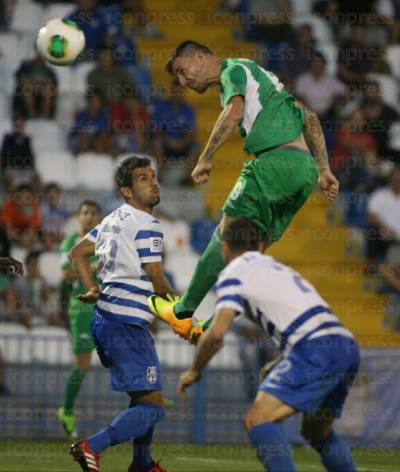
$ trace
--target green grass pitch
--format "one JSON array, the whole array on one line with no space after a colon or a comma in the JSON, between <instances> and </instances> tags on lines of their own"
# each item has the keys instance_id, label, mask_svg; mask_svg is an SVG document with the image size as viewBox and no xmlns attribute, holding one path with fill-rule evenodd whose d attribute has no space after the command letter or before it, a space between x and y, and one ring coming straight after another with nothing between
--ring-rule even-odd
<instances>
[{"instance_id":1,"label":"green grass pitch","mask_svg":"<svg viewBox=\"0 0 400 472\"><path fill-rule=\"evenodd\" d=\"M170 472L262 472L263 470L256 458L254 450L248 446L234 445L203 446L181 445L154 445L153 450L153 457L162 459L162 465ZM66 452L69 442L55 441L1 440L0 445L0 472L80 472L80 468L70 457ZM400 470L400 450L380 449L358 449L353 452L358 465L358 472L394 472ZM110 449L103 454L101 462L101 472L127 472L128 466L131 460L131 448L129 444L124 444ZM324 470L319 463L317 456L308 448L294 448L294 456L298 472L323 472Z\"/></svg>"}]
</instances>

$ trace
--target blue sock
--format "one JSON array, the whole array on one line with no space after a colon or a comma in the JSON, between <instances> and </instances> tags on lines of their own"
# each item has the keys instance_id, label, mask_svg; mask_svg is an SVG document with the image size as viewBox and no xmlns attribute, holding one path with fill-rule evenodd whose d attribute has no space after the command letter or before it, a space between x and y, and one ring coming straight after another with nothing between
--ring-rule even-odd
<instances>
[{"instance_id":1,"label":"blue sock","mask_svg":"<svg viewBox=\"0 0 400 472\"><path fill-rule=\"evenodd\" d=\"M133 461L136 466L146 469L152 467L153 461L151 454L150 447L153 439L154 427L152 427L142 436L134 439L133 444Z\"/></svg>"},{"instance_id":2,"label":"blue sock","mask_svg":"<svg viewBox=\"0 0 400 472\"><path fill-rule=\"evenodd\" d=\"M328 472L356 472L356 467L352 457L350 449L344 440L337 435L333 430L327 438L317 443L313 442L310 442L311 446L317 451L320 456L321 463L324 465Z\"/></svg>"},{"instance_id":3,"label":"blue sock","mask_svg":"<svg viewBox=\"0 0 400 472\"><path fill-rule=\"evenodd\" d=\"M90 448L97 453L99 453L108 447L133 439L141 437L152 427L163 418L165 413L163 408L155 404L145 403L126 409L121 413L104 429L92 436L88 438L88 443Z\"/></svg>"},{"instance_id":4,"label":"blue sock","mask_svg":"<svg viewBox=\"0 0 400 472\"><path fill-rule=\"evenodd\" d=\"M259 459L267 471L272 472L295 472L295 467L292 458L290 446L278 423L264 423L254 427L248 434L252 444L256 447Z\"/></svg>"}]
</instances>

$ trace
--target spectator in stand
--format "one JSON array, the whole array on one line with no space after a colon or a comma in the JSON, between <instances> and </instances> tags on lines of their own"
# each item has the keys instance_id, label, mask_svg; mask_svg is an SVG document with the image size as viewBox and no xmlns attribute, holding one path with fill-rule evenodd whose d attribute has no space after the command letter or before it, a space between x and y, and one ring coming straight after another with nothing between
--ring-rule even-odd
<instances>
[{"instance_id":1,"label":"spectator in stand","mask_svg":"<svg viewBox=\"0 0 400 472\"><path fill-rule=\"evenodd\" d=\"M367 47L365 40L366 28L363 24L359 24L352 27L351 31L351 35L349 39L343 42L338 54L338 65L339 77L343 82L351 87L352 92L357 90L367 82L367 74L371 70L373 63L372 58L378 58L373 47Z\"/></svg>"},{"instance_id":2,"label":"spectator in stand","mask_svg":"<svg viewBox=\"0 0 400 472\"><path fill-rule=\"evenodd\" d=\"M102 96L93 89L87 95L87 107L79 112L76 116L71 134L71 145L72 149L75 154L90 151L98 153L109 153L110 149L110 130L108 114L104 106Z\"/></svg>"},{"instance_id":3,"label":"spectator in stand","mask_svg":"<svg viewBox=\"0 0 400 472\"><path fill-rule=\"evenodd\" d=\"M53 312L49 304L48 287L45 280L40 272L38 263L41 251L30 251L25 258L26 276L15 278L14 287L19 301L17 309L20 320L27 328L31 328L35 325L45 325L60 326L60 320L57 314Z\"/></svg>"},{"instance_id":4,"label":"spectator in stand","mask_svg":"<svg viewBox=\"0 0 400 472\"><path fill-rule=\"evenodd\" d=\"M367 246L367 257L372 265L375 265L383 260L389 247L394 244L400 242L400 166L395 166L389 178L388 186L378 189L371 194L368 204L368 223L370 227L368 231Z\"/></svg>"},{"instance_id":5,"label":"spectator in stand","mask_svg":"<svg viewBox=\"0 0 400 472\"><path fill-rule=\"evenodd\" d=\"M178 82L174 81L170 87L169 97L165 100L161 100L155 105L155 109L152 117L152 124L156 127L155 154L160 170L161 178L165 178L168 171L172 171L175 177L183 183L188 181L192 170L196 161L198 149L198 145L196 141L196 117L193 108L185 101L182 88Z\"/></svg>"},{"instance_id":6,"label":"spectator in stand","mask_svg":"<svg viewBox=\"0 0 400 472\"><path fill-rule=\"evenodd\" d=\"M384 308L384 315L383 322L386 327L395 331L400 331L400 244L396 244L391 246L387 252L386 259L378 268L381 276L386 285L384 289L385 294L389 290L389 296Z\"/></svg>"},{"instance_id":7,"label":"spectator in stand","mask_svg":"<svg viewBox=\"0 0 400 472\"><path fill-rule=\"evenodd\" d=\"M110 116L114 140L113 147L119 155L124 152L134 152L144 153L148 151L149 135L149 114L137 95L133 94L119 102L116 102L111 105Z\"/></svg>"},{"instance_id":8,"label":"spectator in stand","mask_svg":"<svg viewBox=\"0 0 400 472\"><path fill-rule=\"evenodd\" d=\"M11 242L27 248L31 247L38 242L38 231L40 227L40 211L39 206L36 200L35 194L30 186L22 184L15 191L9 199L5 202L2 213L2 219L6 227L8 236Z\"/></svg>"},{"instance_id":9,"label":"spectator in stand","mask_svg":"<svg viewBox=\"0 0 400 472\"><path fill-rule=\"evenodd\" d=\"M115 101L119 101L125 97L130 96L136 92L135 85L130 75L124 67L115 64L112 53L112 49L108 45L103 45L99 51L97 65L88 75L88 87L89 93L93 93L95 91L100 94L104 104L108 107Z\"/></svg>"},{"instance_id":10,"label":"spectator in stand","mask_svg":"<svg viewBox=\"0 0 400 472\"><path fill-rule=\"evenodd\" d=\"M352 114L350 120L346 121L336 134L333 149L333 158L331 164L332 171L336 174L341 184L342 190L353 191L365 191L370 190L373 183L370 173L370 169L377 163L377 144L375 138L366 128L365 118L362 110L355 110Z\"/></svg>"},{"instance_id":11,"label":"spectator in stand","mask_svg":"<svg viewBox=\"0 0 400 472\"><path fill-rule=\"evenodd\" d=\"M284 60L282 61L282 65L280 70L282 79L287 87L293 88L295 78L301 74L310 70L311 65L311 61L314 55L315 49L315 41L313 37L312 29L309 24L303 24L296 29L293 40L291 41L290 46L285 52Z\"/></svg>"},{"instance_id":12,"label":"spectator in stand","mask_svg":"<svg viewBox=\"0 0 400 472\"><path fill-rule=\"evenodd\" d=\"M314 52L309 70L299 75L295 82L295 93L309 108L316 112L319 118L322 122L333 118L334 107L338 102L345 97L346 89L345 85L336 77L326 73L326 58L319 52Z\"/></svg>"},{"instance_id":13,"label":"spectator in stand","mask_svg":"<svg viewBox=\"0 0 400 472\"><path fill-rule=\"evenodd\" d=\"M13 100L13 111L15 115L30 119L39 118L53 119L55 115L57 95L57 81L55 73L46 63L36 51L35 58L23 62L16 73L17 84Z\"/></svg>"},{"instance_id":14,"label":"spectator in stand","mask_svg":"<svg viewBox=\"0 0 400 472\"><path fill-rule=\"evenodd\" d=\"M29 184L36 190L40 187L40 179L35 170L35 161L31 146L30 137L25 134L25 122L23 118L19 117L15 117L13 121L13 131L4 135L1 151L1 168L3 176L4 187L8 192L12 192L18 185L25 184Z\"/></svg>"},{"instance_id":15,"label":"spectator in stand","mask_svg":"<svg viewBox=\"0 0 400 472\"><path fill-rule=\"evenodd\" d=\"M363 105L363 109L366 121L367 127L373 135L374 135L378 145L378 154L381 159L389 159L392 153L389 147L389 142L388 133L394 121L398 121L400 117L399 113L390 106L383 102L379 85L377 82L370 82L366 84Z\"/></svg>"},{"instance_id":16,"label":"spectator in stand","mask_svg":"<svg viewBox=\"0 0 400 472\"><path fill-rule=\"evenodd\" d=\"M110 26L107 22L112 18L105 17L104 13L101 7L98 6L98 0L78 0L77 8L66 18L74 21L82 30L85 36L85 58L88 60L93 60L96 58L98 50L107 34Z\"/></svg>"},{"instance_id":17,"label":"spectator in stand","mask_svg":"<svg viewBox=\"0 0 400 472\"><path fill-rule=\"evenodd\" d=\"M41 233L41 239L46 250L57 249L64 236L64 227L69 215L67 211L60 201L61 197L61 188L55 183L48 183L44 189L44 202L40 205L41 221L40 231Z\"/></svg>"},{"instance_id":18,"label":"spectator in stand","mask_svg":"<svg viewBox=\"0 0 400 472\"><path fill-rule=\"evenodd\" d=\"M139 37L148 38L161 38L163 35L156 27L151 20L151 15L145 8L143 0L123 0L123 26L126 36L133 38Z\"/></svg>"}]
</instances>

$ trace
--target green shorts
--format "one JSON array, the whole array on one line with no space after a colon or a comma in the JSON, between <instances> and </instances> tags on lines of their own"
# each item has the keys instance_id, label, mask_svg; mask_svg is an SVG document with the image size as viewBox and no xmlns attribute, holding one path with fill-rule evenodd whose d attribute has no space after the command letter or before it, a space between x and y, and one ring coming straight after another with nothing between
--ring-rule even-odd
<instances>
[{"instance_id":1,"label":"green shorts","mask_svg":"<svg viewBox=\"0 0 400 472\"><path fill-rule=\"evenodd\" d=\"M91 352L95 346L92 338L90 326L93 315L93 306L80 303L80 305L75 305L69 309L70 321L70 329L72 345L72 351L76 354Z\"/></svg>"},{"instance_id":2,"label":"green shorts","mask_svg":"<svg viewBox=\"0 0 400 472\"><path fill-rule=\"evenodd\" d=\"M297 212L305 202L314 189L318 175L317 165L312 155L306 152L283 149L277 149L269 152L259 153L255 159L245 163L240 176L228 197L223 209L224 213L231 217L246 216L267 232L270 240L275 241L280 238Z\"/></svg>"}]
</instances>

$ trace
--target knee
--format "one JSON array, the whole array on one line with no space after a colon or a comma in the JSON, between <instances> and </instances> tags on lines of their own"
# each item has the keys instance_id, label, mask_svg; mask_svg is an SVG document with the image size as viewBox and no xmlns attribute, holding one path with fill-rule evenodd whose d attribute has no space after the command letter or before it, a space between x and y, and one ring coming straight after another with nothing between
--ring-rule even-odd
<instances>
[{"instance_id":1,"label":"knee","mask_svg":"<svg viewBox=\"0 0 400 472\"><path fill-rule=\"evenodd\" d=\"M308 443L312 446L320 444L331 432L331 427L321 428L313 428L311 424L303 423L300 430L301 434L306 441Z\"/></svg>"},{"instance_id":2,"label":"knee","mask_svg":"<svg viewBox=\"0 0 400 472\"><path fill-rule=\"evenodd\" d=\"M267 409L262 410L258 407L250 407L245 416L244 421L244 425L247 432L251 430L255 427L260 424L267 423L271 423L277 421L276 415L271 411Z\"/></svg>"}]
</instances>

